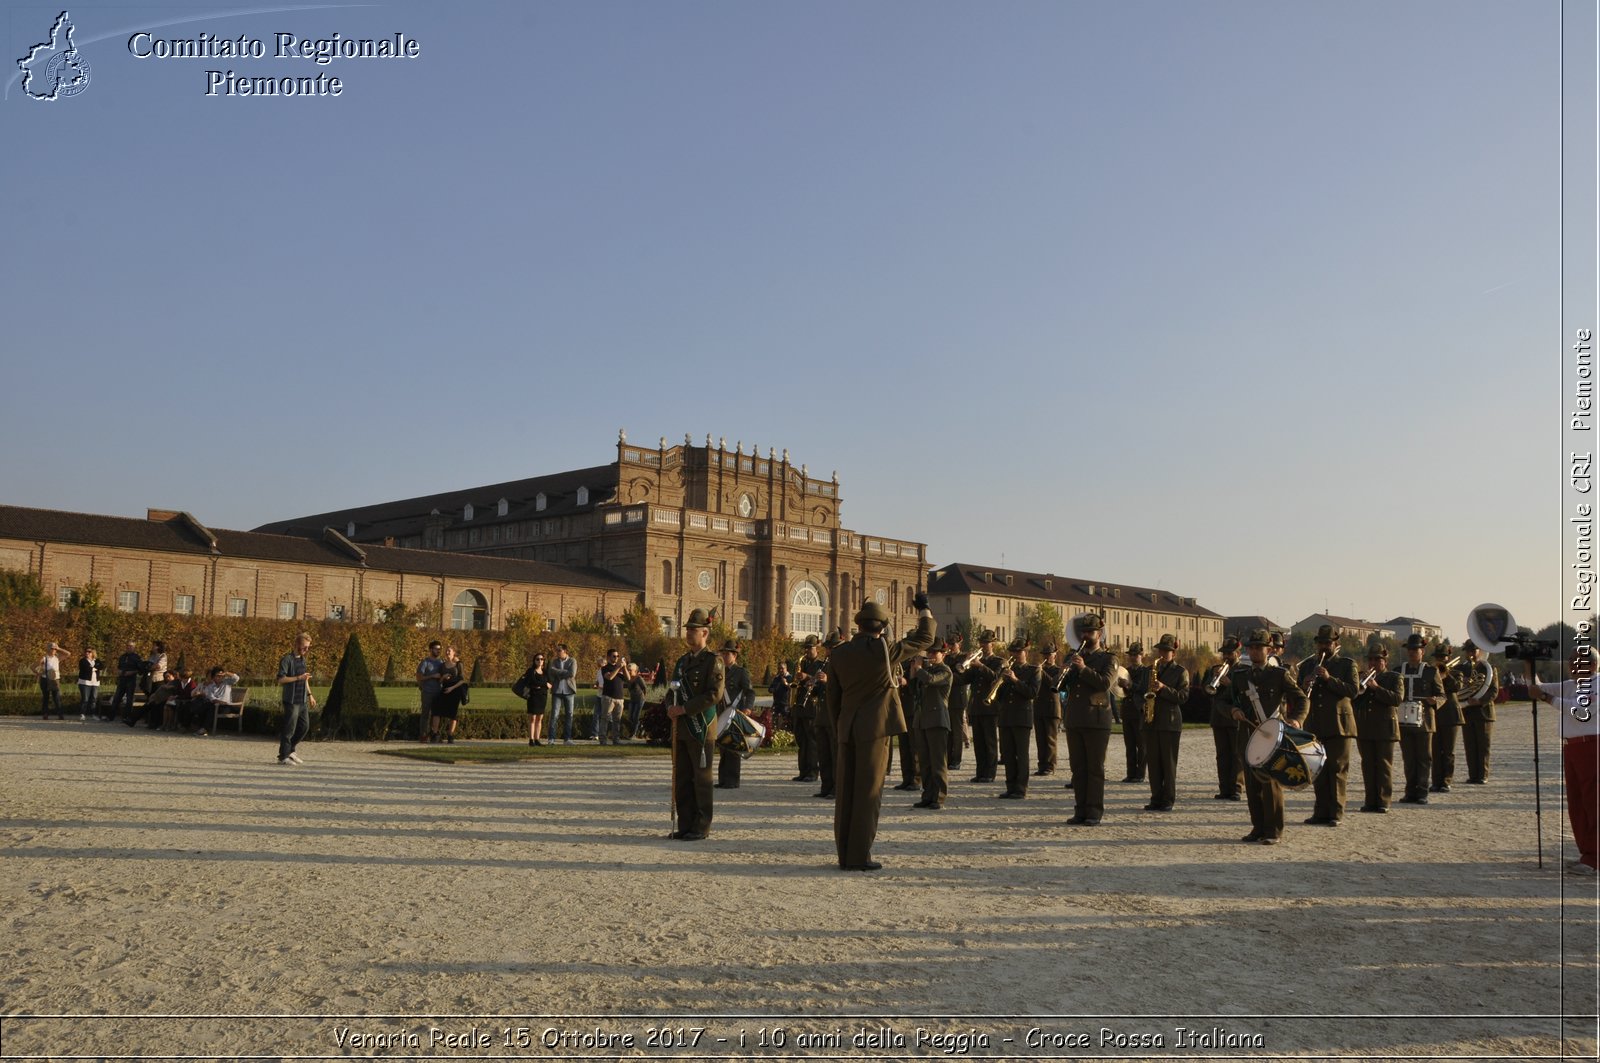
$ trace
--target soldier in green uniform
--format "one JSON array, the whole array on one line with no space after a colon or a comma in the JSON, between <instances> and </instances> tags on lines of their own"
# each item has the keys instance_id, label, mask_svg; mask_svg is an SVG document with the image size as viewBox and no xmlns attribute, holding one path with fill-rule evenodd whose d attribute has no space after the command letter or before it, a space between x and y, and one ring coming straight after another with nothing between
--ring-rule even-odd
<instances>
[{"instance_id":1,"label":"soldier in green uniform","mask_svg":"<svg viewBox=\"0 0 1600 1063\"><path fill-rule=\"evenodd\" d=\"M1482 660L1481 649L1468 639L1462 646L1463 660L1456 670L1461 686L1457 696L1461 699L1463 722L1463 743L1467 766L1467 784L1486 784L1489 771L1491 739L1498 691L1498 678L1493 668Z\"/></svg>"},{"instance_id":2,"label":"soldier in green uniform","mask_svg":"<svg viewBox=\"0 0 1600 1063\"><path fill-rule=\"evenodd\" d=\"M1423 662L1426 640L1421 634L1411 634L1405 644L1407 659L1398 669L1402 692L1400 711L1400 746L1405 776L1405 791L1399 803L1427 804L1431 772L1431 755L1432 733L1435 727L1435 709L1444 692L1433 665Z\"/></svg>"},{"instance_id":3,"label":"soldier in green uniform","mask_svg":"<svg viewBox=\"0 0 1600 1063\"><path fill-rule=\"evenodd\" d=\"M1027 662L1029 646L1025 639L1017 638L1008 646L1012 662L1001 672L1001 685L996 700L1000 760L1004 767L1006 789L997 797L1008 799L1022 799L1026 796L1029 774L1029 742L1034 726L1034 704L1039 694L1041 679L1039 668Z\"/></svg>"},{"instance_id":4,"label":"soldier in green uniform","mask_svg":"<svg viewBox=\"0 0 1600 1063\"><path fill-rule=\"evenodd\" d=\"M1344 816L1351 741L1357 731L1351 700L1359 690L1356 662L1338 651L1340 633L1331 625L1323 624L1314 636L1316 652L1300 662L1298 668L1298 683L1310 699L1306 726L1326 748L1326 762L1313 783L1315 802L1312 816L1304 821L1308 824L1336 827Z\"/></svg>"},{"instance_id":5,"label":"soldier in green uniform","mask_svg":"<svg viewBox=\"0 0 1600 1063\"><path fill-rule=\"evenodd\" d=\"M1280 667L1268 664L1270 636L1266 629L1255 629L1246 644L1251 662L1249 666L1230 670L1228 678L1233 691L1237 749L1243 761L1246 746L1256 726L1274 716L1279 716L1292 725L1299 726L1306 713L1306 699L1291 673ZM1281 841L1284 824L1283 788L1276 780L1248 769L1245 773L1245 789L1253 829L1240 841L1274 845Z\"/></svg>"},{"instance_id":6,"label":"soldier in green uniform","mask_svg":"<svg viewBox=\"0 0 1600 1063\"><path fill-rule=\"evenodd\" d=\"M1432 770L1430 793L1450 793L1454 779L1456 743L1464 719L1457 695L1461 685L1460 678L1448 664L1453 651L1448 641L1441 641L1433 651L1434 665L1443 693L1435 718L1435 729L1431 745Z\"/></svg>"},{"instance_id":7,"label":"soldier in green uniform","mask_svg":"<svg viewBox=\"0 0 1600 1063\"><path fill-rule=\"evenodd\" d=\"M1189 696L1190 678L1188 670L1175 661L1178 644L1177 637L1165 633L1155 646L1155 657L1145 681L1145 697L1131 704L1140 711L1123 713L1124 725L1130 715L1141 716L1152 800L1144 808L1153 811L1171 811L1175 804L1177 771L1180 741L1183 725L1182 709Z\"/></svg>"},{"instance_id":8,"label":"soldier in green uniform","mask_svg":"<svg viewBox=\"0 0 1600 1063\"><path fill-rule=\"evenodd\" d=\"M1364 799L1360 812L1384 814L1388 813L1392 790L1392 766L1395 744L1399 741L1398 707L1403 699L1399 674L1388 669L1388 652L1379 636L1369 638L1366 656L1366 671L1352 705L1357 729L1357 745L1363 773Z\"/></svg>"},{"instance_id":9,"label":"soldier in green uniform","mask_svg":"<svg viewBox=\"0 0 1600 1063\"><path fill-rule=\"evenodd\" d=\"M1225 679L1238 666L1241 644L1238 637L1226 636L1219 648L1220 661L1210 666L1202 678L1202 685L1211 702L1210 727L1213 735L1218 783L1218 790L1213 799L1240 800L1244 782L1244 764L1237 747L1236 736L1237 724L1234 718L1231 686Z\"/></svg>"},{"instance_id":10,"label":"soldier in green uniform","mask_svg":"<svg viewBox=\"0 0 1600 1063\"><path fill-rule=\"evenodd\" d=\"M950 726L947 771L960 770L964 757L964 750L970 741L966 723L966 712L971 690L964 664L963 639L959 632L954 632L949 640L946 662L952 669L952 683L948 703Z\"/></svg>"},{"instance_id":11,"label":"soldier in green uniform","mask_svg":"<svg viewBox=\"0 0 1600 1063\"><path fill-rule=\"evenodd\" d=\"M867 601L855 616L857 635L830 651L825 707L837 732L835 835L839 868L846 870L873 871L883 866L871 857L877 827L890 740L906 729L898 689L899 663L933 645L936 629L925 592L919 591L912 601L919 614L917 630L891 645L886 638L890 612L876 602Z\"/></svg>"},{"instance_id":12,"label":"soldier in green uniform","mask_svg":"<svg viewBox=\"0 0 1600 1063\"><path fill-rule=\"evenodd\" d=\"M738 664L739 648L735 642L726 642L719 655L724 668L725 686L719 709L730 706L737 711L746 712L755 704L755 693L747 670ZM740 786L742 756L738 752L726 749L720 749L716 788L731 789Z\"/></svg>"},{"instance_id":13,"label":"soldier in green uniform","mask_svg":"<svg viewBox=\"0 0 1600 1063\"><path fill-rule=\"evenodd\" d=\"M1104 627L1104 618L1090 612L1073 618L1074 632L1082 642L1066 663L1065 685L1068 692L1063 715L1070 766L1073 774L1074 814L1067 822L1076 825L1094 826L1101 822L1104 811L1105 762L1112 724L1108 693L1116 667L1114 655L1100 648Z\"/></svg>"},{"instance_id":14,"label":"soldier in green uniform","mask_svg":"<svg viewBox=\"0 0 1600 1063\"><path fill-rule=\"evenodd\" d=\"M914 791L922 789L911 715L914 710L914 703L907 706L906 699L911 697L910 685L912 670L922 658L920 656L909 659L902 664L899 685L903 705L907 708L907 730L898 736L896 743L891 743L891 771L895 744L898 745L901 774L901 782L893 788L898 791Z\"/></svg>"},{"instance_id":15,"label":"soldier in green uniform","mask_svg":"<svg viewBox=\"0 0 1600 1063\"><path fill-rule=\"evenodd\" d=\"M688 842L705 839L712 819L713 787L711 765L713 746L712 726L716 709L724 694L724 666L719 657L708 648L710 618L704 609L693 610L684 626L688 651L677 660L672 676L673 703L667 711L673 723L674 795L678 829L671 836Z\"/></svg>"},{"instance_id":16,"label":"soldier in green uniform","mask_svg":"<svg viewBox=\"0 0 1600 1063\"><path fill-rule=\"evenodd\" d=\"M941 809L948 790L949 711L947 698L952 688L953 674L945 659L946 644L939 642L930 647L926 658L914 660L911 685L912 729L917 745L916 756L921 770L922 790L921 798L913 808Z\"/></svg>"},{"instance_id":17,"label":"soldier in green uniform","mask_svg":"<svg viewBox=\"0 0 1600 1063\"><path fill-rule=\"evenodd\" d=\"M819 791L812 796L821 799L835 799L836 790L837 752L837 731L834 719L826 709L825 694L829 663L825 657L813 680L817 707L816 721L818 766L820 779ZM829 656L842 641L837 631L831 631L823 641L822 648Z\"/></svg>"},{"instance_id":18,"label":"soldier in green uniform","mask_svg":"<svg viewBox=\"0 0 1600 1063\"><path fill-rule=\"evenodd\" d=\"M1146 777L1146 753L1143 714L1141 710L1151 668L1144 665L1144 648L1142 642L1134 641L1128 647L1126 665L1131 682L1126 696L1122 698L1121 725L1127 772L1122 781L1126 783L1144 781Z\"/></svg>"},{"instance_id":19,"label":"soldier in green uniform","mask_svg":"<svg viewBox=\"0 0 1600 1063\"><path fill-rule=\"evenodd\" d=\"M1047 643L1041 648L1040 689L1034 704L1034 732L1037 762L1036 776L1048 776L1054 774L1057 762L1057 751L1061 712L1060 690L1063 670L1057 662L1057 648L1052 644Z\"/></svg>"},{"instance_id":20,"label":"soldier in green uniform","mask_svg":"<svg viewBox=\"0 0 1600 1063\"><path fill-rule=\"evenodd\" d=\"M798 765L798 773L792 781L816 782L818 767L818 738L816 728L817 708L821 700L821 687L815 678L824 666L820 657L821 640L815 633L806 637L803 644L803 654L797 664L796 684L792 693L791 715L796 742Z\"/></svg>"},{"instance_id":21,"label":"soldier in green uniform","mask_svg":"<svg viewBox=\"0 0 1600 1063\"><path fill-rule=\"evenodd\" d=\"M986 628L978 637L983 655L966 670L969 692L967 715L971 727L973 752L976 772L971 782L980 783L995 781L998 762L998 706L987 697L997 681L1005 663L1003 656L996 652L996 634Z\"/></svg>"}]
</instances>

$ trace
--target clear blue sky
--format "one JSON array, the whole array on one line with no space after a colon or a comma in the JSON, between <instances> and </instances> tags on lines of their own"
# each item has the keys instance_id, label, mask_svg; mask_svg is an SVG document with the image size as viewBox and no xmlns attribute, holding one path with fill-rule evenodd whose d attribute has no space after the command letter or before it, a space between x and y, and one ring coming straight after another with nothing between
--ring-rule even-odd
<instances>
[{"instance_id":1,"label":"clear blue sky","mask_svg":"<svg viewBox=\"0 0 1600 1063\"><path fill-rule=\"evenodd\" d=\"M1494 2L742 2L599 2L387 3L167 22L274 5L92 3L69 8L93 80L77 97L29 101L12 75L0 113L4 314L11 394L1 428L0 501L131 516L169 506L226 527L609 461L619 426L637 440L714 436L780 449L841 481L847 526L929 542L933 562L981 562L1176 589L1223 613L1263 613L1284 624L1324 608L1378 620L1418 614L1459 637L1470 605L1497 599L1530 624L1556 619L1559 608L1558 6ZM271 57L275 34L415 37L420 59L314 62ZM134 59L126 37L143 28L162 38L245 34L265 41L267 59ZM340 98L206 98L207 68L247 75L340 76ZM6 5L7 69L49 30L60 6ZM1501 499L1548 479L1550 520Z\"/></svg>"}]
</instances>

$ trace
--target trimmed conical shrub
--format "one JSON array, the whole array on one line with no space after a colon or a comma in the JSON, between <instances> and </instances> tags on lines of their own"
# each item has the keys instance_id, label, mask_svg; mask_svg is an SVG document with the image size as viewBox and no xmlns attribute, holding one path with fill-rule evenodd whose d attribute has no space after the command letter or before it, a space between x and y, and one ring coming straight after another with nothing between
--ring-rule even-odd
<instances>
[{"instance_id":1,"label":"trimmed conical shrub","mask_svg":"<svg viewBox=\"0 0 1600 1063\"><path fill-rule=\"evenodd\" d=\"M378 706L376 695L361 645L355 634L350 634L323 709L324 721L345 715L377 712Z\"/></svg>"}]
</instances>

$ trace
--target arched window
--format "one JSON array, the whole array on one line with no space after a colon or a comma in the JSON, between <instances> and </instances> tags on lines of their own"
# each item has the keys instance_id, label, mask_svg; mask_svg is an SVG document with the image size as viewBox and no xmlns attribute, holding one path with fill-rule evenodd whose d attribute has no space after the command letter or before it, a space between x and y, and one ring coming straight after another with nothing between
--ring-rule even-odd
<instances>
[{"instance_id":1,"label":"arched window","mask_svg":"<svg viewBox=\"0 0 1600 1063\"><path fill-rule=\"evenodd\" d=\"M814 583L808 580L799 582L793 593L790 605L790 615L791 637L800 638L813 634L820 636L824 634L824 610L823 591Z\"/></svg>"},{"instance_id":2,"label":"arched window","mask_svg":"<svg viewBox=\"0 0 1600 1063\"><path fill-rule=\"evenodd\" d=\"M587 505L589 500L589 492L587 486L581 486L577 489L576 498L576 504L580 506Z\"/></svg>"},{"instance_id":3,"label":"arched window","mask_svg":"<svg viewBox=\"0 0 1600 1063\"><path fill-rule=\"evenodd\" d=\"M536 496L535 503L536 511L542 511L546 509L548 502L547 495L543 492L539 492Z\"/></svg>"},{"instance_id":4,"label":"arched window","mask_svg":"<svg viewBox=\"0 0 1600 1063\"><path fill-rule=\"evenodd\" d=\"M474 507L469 503L463 507L463 519L470 522L473 518L474 512Z\"/></svg>"},{"instance_id":5,"label":"arched window","mask_svg":"<svg viewBox=\"0 0 1600 1063\"><path fill-rule=\"evenodd\" d=\"M503 497L497 501L497 515L502 517L507 515L509 507L509 500Z\"/></svg>"},{"instance_id":6,"label":"arched window","mask_svg":"<svg viewBox=\"0 0 1600 1063\"><path fill-rule=\"evenodd\" d=\"M486 599L476 591L464 590L454 600L452 612L451 625L453 629L464 630L482 630L488 628L488 609Z\"/></svg>"}]
</instances>

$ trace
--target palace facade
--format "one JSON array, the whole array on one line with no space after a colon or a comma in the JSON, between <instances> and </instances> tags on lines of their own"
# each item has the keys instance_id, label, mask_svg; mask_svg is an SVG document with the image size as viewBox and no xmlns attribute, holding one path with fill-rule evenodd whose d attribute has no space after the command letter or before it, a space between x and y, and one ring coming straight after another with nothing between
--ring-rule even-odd
<instances>
[{"instance_id":1,"label":"palace facade","mask_svg":"<svg viewBox=\"0 0 1600 1063\"><path fill-rule=\"evenodd\" d=\"M822 480L769 447L765 455L721 442L639 445L619 432L614 460L605 465L276 521L255 530L289 537L317 537L329 529L357 547L378 546L491 558L531 560L604 573L637 588L668 634L676 634L693 608L716 609L723 622L744 636L774 629L796 637L850 627L855 610L869 597L889 607L903 630L915 615L910 601L926 579L926 547L923 543L859 532L842 526L838 473Z\"/></svg>"}]
</instances>

